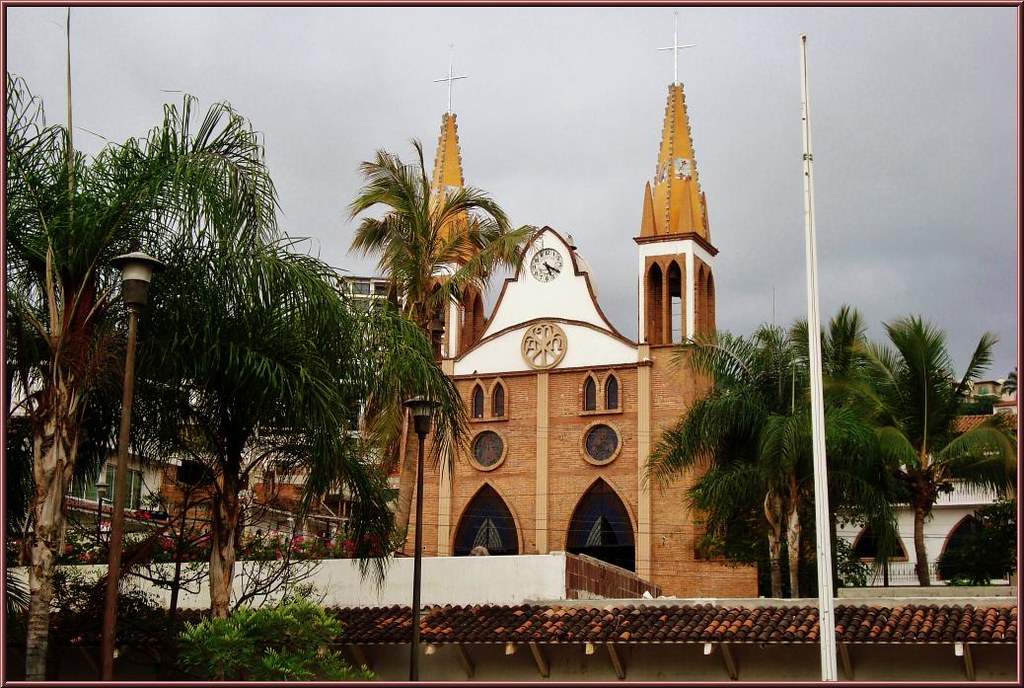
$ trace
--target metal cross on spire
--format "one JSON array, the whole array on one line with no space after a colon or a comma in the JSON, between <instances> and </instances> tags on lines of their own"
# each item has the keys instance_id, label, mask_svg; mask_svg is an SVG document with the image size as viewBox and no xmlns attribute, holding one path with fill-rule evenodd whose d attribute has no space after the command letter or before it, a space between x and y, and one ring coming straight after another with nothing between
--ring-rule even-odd
<instances>
[{"instance_id":1,"label":"metal cross on spire","mask_svg":"<svg viewBox=\"0 0 1024 688\"><path fill-rule=\"evenodd\" d=\"M434 80L435 83L443 82L447 82L448 86L448 105L447 112L452 114L452 91L453 81L468 78L467 76L455 76L453 72L453 64L454 44L449 44L450 50L450 56L448 76L443 78Z\"/></svg>"},{"instance_id":2,"label":"metal cross on spire","mask_svg":"<svg viewBox=\"0 0 1024 688\"><path fill-rule=\"evenodd\" d=\"M696 46L696 44L686 44L680 45L678 42L678 12L674 12L674 38L672 46L665 47L657 49L660 51L673 50L673 65L674 73L673 84L679 84L678 73L678 54L679 50Z\"/></svg>"}]
</instances>

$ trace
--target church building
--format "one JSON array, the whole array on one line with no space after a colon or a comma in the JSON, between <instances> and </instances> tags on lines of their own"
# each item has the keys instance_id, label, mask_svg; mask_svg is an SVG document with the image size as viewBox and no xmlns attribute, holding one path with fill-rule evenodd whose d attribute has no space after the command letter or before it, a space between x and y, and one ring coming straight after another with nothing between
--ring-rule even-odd
<instances>
[{"instance_id":1,"label":"church building","mask_svg":"<svg viewBox=\"0 0 1024 688\"><path fill-rule=\"evenodd\" d=\"M635 247L638 341L626 337L613 326L602 311L591 269L583 256L586 232L579 232L580 244L557 228L543 227L527 241L517 273L504 281L492 312L486 317L482 295L470 290L447 310L441 347L443 369L454 378L470 416L470 439L454 464L454 475L428 463L424 491L424 556L461 556L485 548L490 556L566 551L598 558L629 570L675 597L757 596L756 569L700 558L695 546L701 534L699 515L690 510L685 493L694 476L683 476L666 485L646 481L646 463L664 428L676 423L710 383L674 361L681 340L715 329L715 247L712 243L705 197L701 190L683 88L678 81L669 86L654 178L644 186L637 229L623 228L623 256L630 237ZM433 175L433 193L441 194L464 184L456 115L450 111L443 116ZM412 550L413 516L405 552Z\"/></svg>"}]
</instances>

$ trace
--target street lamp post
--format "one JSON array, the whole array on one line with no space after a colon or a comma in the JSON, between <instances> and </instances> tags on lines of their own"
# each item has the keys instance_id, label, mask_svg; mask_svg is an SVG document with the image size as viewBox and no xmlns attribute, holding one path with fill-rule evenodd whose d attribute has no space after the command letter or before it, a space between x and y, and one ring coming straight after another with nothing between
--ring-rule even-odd
<instances>
[{"instance_id":1,"label":"street lamp post","mask_svg":"<svg viewBox=\"0 0 1024 688\"><path fill-rule=\"evenodd\" d=\"M102 529L101 525L102 519L102 509L103 501L107 494L108 484L100 478L95 485L97 497L97 522L96 526L97 542L97 550L102 545Z\"/></svg>"},{"instance_id":2,"label":"street lamp post","mask_svg":"<svg viewBox=\"0 0 1024 688\"><path fill-rule=\"evenodd\" d=\"M432 415L437 403L422 397L415 397L404 402L405 407L410 410L414 423L414 429L418 437L417 478L416 493L416 523L415 527L412 616L412 635L410 661L410 681L418 681L419 674L420 607L422 567L423 488L424 482L424 451L425 439L430 430Z\"/></svg>"},{"instance_id":3,"label":"street lamp post","mask_svg":"<svg viewBox=\"0 0 1024 688\"><path fill-rule=\"evenodd\" d=\"M103 626L102 659L102 681L112 681L117 614L118 590L123 545L124 523L124 512L127 488L127 461L135 376L135 360L138 314L147 301L149 285L155 272L163 269L163 263L142 252L135 252L116 257L112 262L121 272L123 299L128 309L128 327L121 416L109 546L107 581Z\"/></svg>"}]
</instances>

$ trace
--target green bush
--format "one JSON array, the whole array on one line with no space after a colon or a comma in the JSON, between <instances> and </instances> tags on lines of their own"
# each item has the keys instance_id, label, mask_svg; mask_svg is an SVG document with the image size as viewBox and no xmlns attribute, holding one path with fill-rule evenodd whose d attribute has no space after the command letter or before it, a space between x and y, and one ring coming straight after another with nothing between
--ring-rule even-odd
<instances>
[{"instance_id":1,"label":"green bush","mask_svg":"<svg viewBox=\"0 0 1024 688\"><path fill-rule=\"evenodd\" d=\"M374 675L365 667L356 669L346 663L339 652L329 645L340 635L341 623L321 608L304 599L296 599L277 606L257 609L241 608L226 619L208 619L196 624L188 623L180 637L181 643L180 662L185 670L204 679L227 680L320 680L371 679Z\"/></svg>"}]
</instances>

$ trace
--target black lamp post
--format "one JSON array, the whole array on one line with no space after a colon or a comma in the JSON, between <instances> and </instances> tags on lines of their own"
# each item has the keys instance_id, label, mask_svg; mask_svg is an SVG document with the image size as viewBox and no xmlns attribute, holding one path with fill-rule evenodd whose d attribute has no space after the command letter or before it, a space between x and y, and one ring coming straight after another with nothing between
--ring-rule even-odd
<instances>
[{"instance_id":1,"label":"black lamp post","mask_svg":"<svg viewBox=\"0 0 1024 688\"><path fill-rule=\"evenodd\" d=\"M102 511L103 501L107 494L108 485L101 477L97 482L95 486L97 497L97 522L96 526L97 540L97 549L102 545L102 530L101 526L102 518ZM102 476L102 468L101 473Z\"/></svg>"},{"instance_id":2,"label":"black lamp post","mask_svg":"<svg viewBox=\"0 0 1024 688\"><path fill-rule=\"evenodd\" d=\"M423 486L424 482L424 448L426 435L430 432L432 416L437 403L422 397L414 397L404 402L405 407L410 410L414 423L414 429L418 437L417 478L416 493L416 515L413 584L412 619L412 634L410 664L410 681L418 681L419 674L420 607L422 567Z\"/></svg>"},{"instance_id":3,"label":"black lamp post","mask_svg":"<svg viewBox=\"0 0 1024 688\"><path fill-rule=\"evenodd\" d=\"M124 529L124 512L127 488L127 461L135 376L135 358L138 314L147 301L149 286L155 272L163 269L163 263L142 252L135 252L116 257L111 263L121 271L122 287L122 297L128 309L128 329L121 415L111 526L103 628L102 659L102 681L112 681L117 614L118 588L120 576Z\"/></svg>"}]
</instances>

